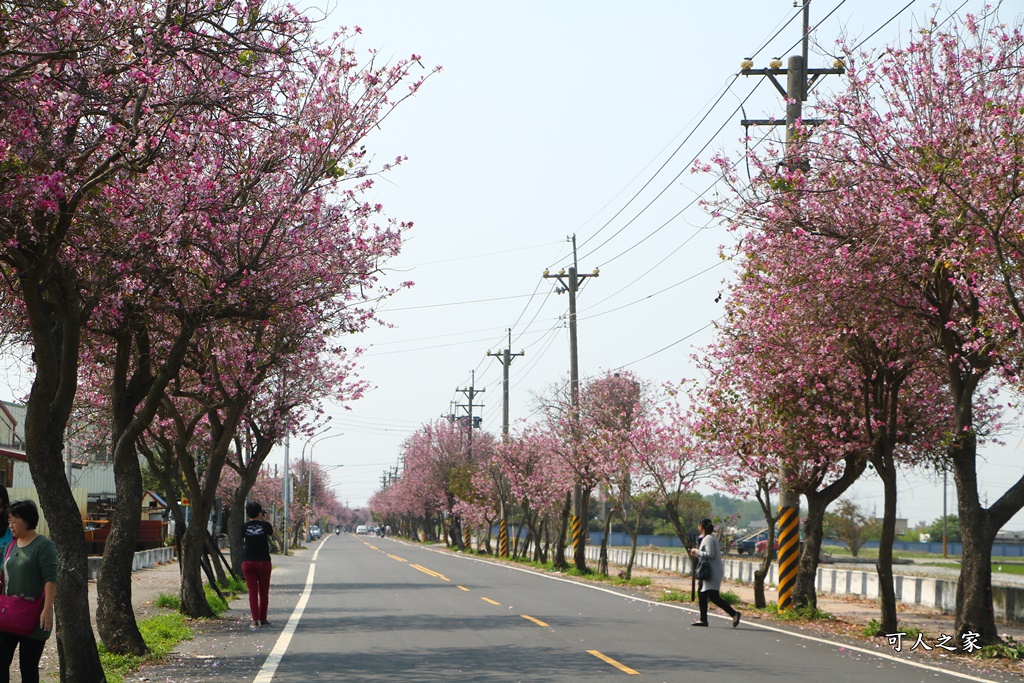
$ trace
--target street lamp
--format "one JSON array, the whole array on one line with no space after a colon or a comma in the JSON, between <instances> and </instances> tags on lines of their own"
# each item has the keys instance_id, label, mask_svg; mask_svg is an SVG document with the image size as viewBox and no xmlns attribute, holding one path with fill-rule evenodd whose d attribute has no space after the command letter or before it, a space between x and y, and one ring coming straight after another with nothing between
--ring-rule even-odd
<instances>
[{"instance_id":1,"label":"street lamp","mask_svg":"<svg viewBox=\"0 0 1024 683\"><path fill-rule=\"evenodd\" d=\"M305 522L305 528L307 539L309 539L309 510L312 506L312 475L313 453L316 445L321 442L335 437L344 436L344 433L336 433L317 439L310 444L309 461L307 468L307 510ZM313 439L325 433L328 428L308 439L307 444ZM303 451L303 457L305 457L305 445Z\"/></svg>"}]
</instances>

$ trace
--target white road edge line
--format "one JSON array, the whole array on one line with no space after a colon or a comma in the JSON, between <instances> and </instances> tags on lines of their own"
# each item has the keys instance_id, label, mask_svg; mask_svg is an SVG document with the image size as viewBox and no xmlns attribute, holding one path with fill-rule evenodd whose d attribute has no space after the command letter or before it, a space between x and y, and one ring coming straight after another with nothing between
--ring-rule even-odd
<instances>
[{"instance_id":1,"label":"white road edge line","mask_svg":"<svg viewBox=\"0 0 1024 683\"><path fill-rule=\"evenodd\" d=\"M260 670L254 679L252 683L271 683L278 667L287 650L311 594L315 571L317 557L324 543L324 539L317 548L312 557L304 589L286 625Z\"/></svg>"},{"instance_id":2,"label":"white road edge line","mask_svg":"<svg viewBox=\"0 0 1024 683\"><path fill-rule=\"evenodd\" d=\"M743 621L743 626L750 626L800 639L844 649L850 651L965 680L980 683L1000 683L994 679L982 678L963 673L943 669L926 664L910 661L891 655L843 643L798 633L750 621ZM477 562L528 573L542 578L559 581L625 598L631 600L657 606L675 609L697 614L697 610L667 603L658 602L621 593L607 588L540 573L533 570L479 558L450 553L426 547L421 548L426 551L440 553L463 560ZM710 616L731 621L731 618L711 613Z\"/></svg>"}]
</instances>

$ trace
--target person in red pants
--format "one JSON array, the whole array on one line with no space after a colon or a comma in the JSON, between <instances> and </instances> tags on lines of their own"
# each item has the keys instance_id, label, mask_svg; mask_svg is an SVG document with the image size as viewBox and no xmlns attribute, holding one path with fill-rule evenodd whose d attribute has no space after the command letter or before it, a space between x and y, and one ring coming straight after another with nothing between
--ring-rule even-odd
<instances>
[{"instance_id":1,"label":"person in red pants","mask_svg":"<svg viewBox=\"0 0 1024 683\"><path fill-rule=\"evenodd\" d=\"M273 526L263 518L265 514L261 505L257 502L251 502L246 505L246 512L249 519L243 528L243 539L242 570L247 586L253 628L271 625L267 619L269 590L271 573L270 540L273 536Z\"/></svg>"}]
</instances>

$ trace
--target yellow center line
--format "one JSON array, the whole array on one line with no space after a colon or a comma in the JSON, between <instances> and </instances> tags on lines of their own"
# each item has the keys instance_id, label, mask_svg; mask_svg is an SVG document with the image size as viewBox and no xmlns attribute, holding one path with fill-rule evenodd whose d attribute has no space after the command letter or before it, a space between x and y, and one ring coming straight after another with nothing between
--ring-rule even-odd
<instances>
[{"instance_id":1,"label":"yellow center line","mask_svg":"<svg viewBox=\"0 0 1024 683\"><path fill-rule=\"evenodd\" d=\"M460 585L456 586L461 590L466 592L470 592L470 589Z\"/></svg>"},{"instance_id":2,"label":"yellow center line","mask_svg":"<svg viewBox=\"0 0 1024 683\"><path fill-rule=\"evenodd\" d=\"M500 603L485 597L480 598L484 601L489 603L493 605L500 606Z\"/></svg>"},{"instance_id":3,"label":"yellow center line","mask_svg":"<svg viewBox=\"0 0 1024 683\"><path fill-rule=\"evenodd\" d=\"M639 672L624 665L596 650L587 650L588 653L602 660L627 674L634 675L639 675Z\"/></svg>"},{"instance_id":4,"label":"yellow center line","mask_svg":"<svg viewBox=\"0 0 1024 683\"><path fill-rule=\"evenodd\" d=\"M528 615L522 614L521 617L530 621L542 627L548 627L549 624Z\"/></svg>"},{"instance_id":5,"label":"yellow center line","mask_svg":"<svg viewBox=\"0 0 1024 683\"><path fill-rule=\"evenodd\" d=\"M388 557L397 561L404 562L409 562L406 560L398 556L390 554L388 554Z\"/></svg>"},{"instance_id":6,"label":"yellow center line","mask_svg":"<svg viewBox=\"0 0 1024 683\"><path fill-rule=\"evenodd\" d=\"M411 564L410 566L422 572L427 574L441 579L445 581L450 581L450 579L446 577L441 574L428 569L420 565L416 564Z\"/></svg>"},{"instance_id":7,"label":"yellow center line","mask_svg":"<svg viewBox=\"0 0 1024 683\"><path fill-rule=\"evenodd\" d=\"M379 550L380 549L373 545L367 543L366 545L370 548L375 550Z\"/></svg>"}]
</instances>

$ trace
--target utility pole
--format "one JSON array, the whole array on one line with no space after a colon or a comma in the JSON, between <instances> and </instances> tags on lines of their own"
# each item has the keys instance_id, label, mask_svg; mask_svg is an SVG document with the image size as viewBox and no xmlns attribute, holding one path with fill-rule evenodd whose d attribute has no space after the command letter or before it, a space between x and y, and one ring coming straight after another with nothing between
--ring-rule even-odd
<instances>
[{"instance_id":1,"label":"utility pole","mask_svg":"<svg viewBox=\"0 0 1024 683\"><path fill-rule=\"evenodd\" d=\"M769 79L786 100L786 159L788 168L806 168L806 160L794 158L797 137L796 124L813 125L821 121L802 118L802 104L807 98L808 91L817 79L825 75L840 75L845 72L842 61L837 59L833 69L807 69L810 27L809 16L810 0L802 0L803 22L802 54L789 56L786 70L781 68L782 64L778 58L771 60L768 69L754 69L750 57L742 61L740 73L744 75L761 75ZM778 558L779 574L778 607L780 611L793 608L793 593L798 572L799 554L799 494L793 487L795 472L791 464L783 460L780 463L780 487L778 516L779 532L779 551ZM778 125L776 121L743 119L741 125ZM784 91L776 76L787 75L787 86Z\"/></svg>"},{"instance_id":2,"label":"utility pole","mask_svg":"<svg viewBox=\"0 0 1024 683\"><path fill-rule=\"evenodd\" d=\"M291 496L289 472L289 453L290 435L286 434L285 439L284 460L283 477L284 527L282 537L283 555L288 556L289 536L289 508L291 500Z\"/></svg>"},{"instance_id":3,"label":"utility pole","mask_svg":"<svg viewBox=\"0 0 1024 683\"><path fill-rule=\"evenodd\" d=\"M573 248L573 263L567 274L564 269L553 275L548 270L544 271L543 278L556 278L562 286L556 292L569 294L570 377L570 402L571 446L574 456L578 446L579 390L578 351L576 317L576 297L580 286L588 277L599 277L599 270L595 268L593 272L588 274L578 274L578 268L576 244L576 238L574 234L570 237ZM577 482L573 487L572 498L572 525L574 556L574 563L580 571L586 571L584 535L580 527L585 521L586 506L581 485Z\"/></svg>"},{"instance_id":4,"label":"utility pole","mask_svg":"<svg viewBox=\"0 0 1024 683\"><path fill-rule=\"evenodd\" d=\"M457 404L456 407L464 408L467 412L469 429L468 432L468 453L470 458L472 458L472 441L473 429L477 427L479 423L474 421L473 414L473 407L483 408L483 404L474 404L475 395L485 392L486 388L477 390L474 385L475 383L475 370L471 372L471 383L469 387L465 388L458 388L455 390L467 396L468 404Z\"/></svg>"},{"instance_id":5,"label":"utility pole","mask_svg":"<svg viewBox=\"0 0 1024 683\"><path fill-rule=\"evenodd\" d=\"M496 357L503 366L503 410L502 433L503 437L507 438L509 431L509 368L514 357L520 357L525 355L524 351L517 353L511 353L510 349L511 345L511 329L508 330L509 342L509 347L500 352L494 352L488 351L486 355L490 357Z\"/></svg>"},{"instance_id":6,"label":"utility pole","mask_svg":"<svg viewBox=\"0 0 1024 683\"><path fill-rule=\"evenodd\" d=\"M468 443L468 458L472 460L473 431L480 423L474 419L473 412L474 407L482 408L484 404L475 404L474 399L477 394L483 393L487 389L475 389L475 371L471 372L471 382L468 388L457 388L456 391L465 394L468 400L468 404L458 404L457 406L467 410ZM451 536L460 548L467 547L469 538L468 529L460 536L461 519L453 516L452 521L455 526L451 531Z\"/></svg>"},{"instance_id":7,"label":"utility pole","mask_svg":"<svg viewBox=\"0 0 1024 683\"><path fill-rule=\"evenodd\" d=\"M511 353L511 328L508 332L509 339L508 346L503 352L487 352L487 356L497 357L503 368L503 410L502 431L503 441L507 442L509 433L509 369L514 357L525 356L524 350L516 354ZM508 522L508 496L507 492L508 486L503 475L498 474L501 478L499 489L500 516L499 539L499 557L509 557Z\"/></svg>"}]
</instances>

